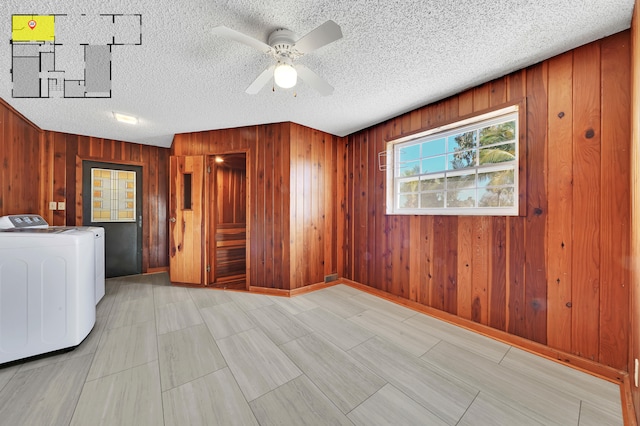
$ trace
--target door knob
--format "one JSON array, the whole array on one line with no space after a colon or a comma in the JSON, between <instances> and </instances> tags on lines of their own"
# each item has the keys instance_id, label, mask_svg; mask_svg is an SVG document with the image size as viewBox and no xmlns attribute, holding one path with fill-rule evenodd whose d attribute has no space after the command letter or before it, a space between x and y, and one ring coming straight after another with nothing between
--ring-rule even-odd
<instances>
[{"instance_id":1,"label":"door knob","mask_svg":"<svg viewBox=\"0 0 640 426\"><path fill-rule=\"evenodd\" d=\"M176 218L175 217L171 217L173 218L170 218L170 222L175 223L176 222Z\"/></svg>"}]
</instances>

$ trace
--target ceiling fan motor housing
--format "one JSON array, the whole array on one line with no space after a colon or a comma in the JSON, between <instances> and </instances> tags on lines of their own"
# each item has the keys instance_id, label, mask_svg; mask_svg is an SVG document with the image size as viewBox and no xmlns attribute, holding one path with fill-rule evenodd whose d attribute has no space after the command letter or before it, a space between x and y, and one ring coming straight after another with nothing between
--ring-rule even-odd
<instances>
[{"instance_id":1,"label":"ceiling fan motor housing","mask_svg":"<svg viewBox=\"0 0 640 426\"><path fill-rule=\"evenodd\" d=\"M294 44L294 33L287 29L277 29L270 34L268 38L268 43L278 54L289 53L291 50L291 48Z\"/></svg>"}]
</instances>

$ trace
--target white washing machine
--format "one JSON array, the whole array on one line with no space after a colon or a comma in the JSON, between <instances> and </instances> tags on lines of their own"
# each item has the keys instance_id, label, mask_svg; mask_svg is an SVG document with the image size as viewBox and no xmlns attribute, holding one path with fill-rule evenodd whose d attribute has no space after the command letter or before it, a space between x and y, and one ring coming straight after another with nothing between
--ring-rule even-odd
<instances>
[{"instance_id":1,"label":"white washing machine","mask_svg":"<svg viewBox=\"0 0 640 426\"><path fill-rule=\"evenodd\" d=\"M95 266L95 304L97 305L104 296L105 292L105 231L103 227L88 226L66 227L51 226L50 229L76 229L91 232L94 238Z\"/></svg>"},{"instance_id":2,"label":"white washing machine","mask_svg":"<svg viewBox=\"0 0 640 426\"><path fill-rule=\"evenodd\" d=\"M10 215L0 217L0 230L7 229L27 228L32 229L52 228L57 229L76 229L90 232L94 235L95 255L95 303L98 304L105 294L105 231L103 227L87 226L68 227L58 226L49 226L45 219L38 215L30 214L25 215Z\"/></svg>"},{"instance_id":3,"label":"white washing machine","mask_svg":"<svg viewBox=\"0 0 640 426\"><path fill-rule=\"evenodd\" d=\"M94 239L95 261L95 303L98 304L105 294L105 230L101 227L80 227L80 229L84 229L92 232Z\"/></svg>"},{"instance_id":4,"label":"white washing machine","mask_svg":"<svg viewBox=\"0 0 640 426\"><path fill-rule=\"evenodd\" d=\"M13 215L10 219L0 218L0 227L6 227L6 221L12 221L14 228L0 231L0 364L79 345L89 333L95 324L95 247L93 234L84 230L47 227L43 219L32 215Z\"/></svg>"}]
</instances>

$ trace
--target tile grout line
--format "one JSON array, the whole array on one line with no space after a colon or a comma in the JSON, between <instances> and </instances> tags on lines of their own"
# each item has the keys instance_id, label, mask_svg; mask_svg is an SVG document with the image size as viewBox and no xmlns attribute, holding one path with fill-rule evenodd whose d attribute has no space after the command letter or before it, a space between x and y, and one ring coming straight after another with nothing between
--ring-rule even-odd
<instances>
[{"instance_id":1,"label":"tile grout line","mask_svg":"<svg viewBox=\"0 0 640 426\"><path fill-rule=\"evenodd\" d=\"M158 288L153 286L152 291L153 314L154 318L154 328L156 344L156 350L157 370L159 385L159 393L161 412L163 425L166 425L165 412L164 401L162 388L163 388L161 369L160 352L160 344L159 340L157 319L156 310L156 295L155 288Z\"/></svg>"},{"instance_id":2,"label":"tile grout line","mask_svg":"<svg viewBox=\"0 0 640 426\"><path fill-rule=\"evenodd\" d=\"M224 354L219 348L218 343L205 320L200 311L202 308L197 305L194 299L194 304L198 312L201 317L206 328L213 342L220 353L221 356L225 362L225 366L215 371L219 371L226 367L238 388L240 394L249 408L257 424L260 424L246 396L242 390L235 375L233 371L230 367L229 363ZM226 290L214 290L217 291L221 291L226 294ZM189 292L191 298L193 299L193 294ZM231 302L226 303L235 303L232 299Z\"/></svg>"},{"instance_id":3,"label":"tile grout line","mask_svg":"<svg viewBox=\"0 0 640 426\"><path fill-rule=\"evenodd\" d=\"M465 410L458 420L457 419L456 425L458 425L462 420L471 407L474 403L480 394L481 392L480 388L469 405Z\"/></svg>"},{"instance_id":4,"label":"tile grout line","mask_svg":"<svg viewBox=\"0 0 640 426\"><path fill-rule=\"evenodd\" d=\"M321 389L318 386L295 361L296 360L291 359L287 353L281 349L283 353L302 373L314 386L321 394L325 396L337 410L347 416L348 413L344 413L326 393ZM326 342L329 344L335 346L339 350L345 353L345 355L349 356L353 361L358 363L360 367L365 368L370 372L378 377L379 376L356 360L350 355L345 351L334 345L330 342ZM314 329L311 334L294 339L281 345L276 345L279 347L283 345L313 334L318 338L322 338ZM381 389L384 385L364 400L366 401L376 393ZM355 407L349 411L349 413L354 410L356 407L361 405L365 401L362 401ZM379 378L385 381L385 384L389 384L385 379ZM291 380L289 381L296 379L297 377Z\"/></svg>"},{"instance_id":5,"label":"tile grout line","mask_svg":"<svg viewBox=\"0 0 640 426\"><path fill-rule=\"evenodd\" d=\"M92 381L87 380L88 377L96 357L100 348L100 344L102 343L109 319L112 313L113 307L116 301L116 295L114 295L110 306L107 313L103 316L105 323L97 343L95 350L92 354L91 361L87 369L82 386L82 388L78 394L77 400L75 402L72 413L69 419L69 425L72 423L73 419L76 414L78 407L79 402L87 384ZM119 290L121 283L118 283L117 291L119 292ZM102 300L103 302L106 293ZM94 326L95 329L95 323Z\"/></svg>"}]
</instances>

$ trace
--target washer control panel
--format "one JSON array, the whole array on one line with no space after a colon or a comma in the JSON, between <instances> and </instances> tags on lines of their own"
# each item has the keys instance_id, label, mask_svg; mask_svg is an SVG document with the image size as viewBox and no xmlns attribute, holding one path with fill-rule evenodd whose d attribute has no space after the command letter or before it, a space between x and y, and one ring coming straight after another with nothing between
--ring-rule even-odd
<instances>
[{"instance_id":1,"label":"washer control panel","mask_svg":"<svg viewBox=\"0 0 640 426\"><path fill-rule=\"evenodd\" d=\"M0 229L32 228L46 228L49 226L45 219L39 215L31 214L23 214L19 215L9 215L0 217Z\"/></svg>"}]
</instances>

